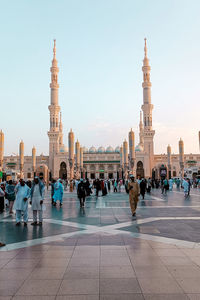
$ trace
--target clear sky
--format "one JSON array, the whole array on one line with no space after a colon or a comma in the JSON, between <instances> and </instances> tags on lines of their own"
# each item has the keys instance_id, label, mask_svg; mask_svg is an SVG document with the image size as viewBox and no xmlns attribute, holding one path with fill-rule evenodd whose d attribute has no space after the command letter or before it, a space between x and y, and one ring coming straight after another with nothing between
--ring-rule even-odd
<instances>
[{"instance_id":1,"label":"clear sky","mask_svg":"<svg viewBox=\"0 0 200 300\"><path fill-rule=\"evenodd\" d=\"M60 84L59 101L62 110L64 133L64 140L67 145L67 133L71 128L83 146L118 146L127 136L131 126L135 131L137 144L138 136L139 112L142 104L142 64L144 44L144 37L147 37L148 52L151 68L153 115L153 126L156 131L155 140L155 153L166 153L167 144L172 145L172 152L178 152L178 141L181 136L184 141L186 153L198 153L198 133L200 126L200 1L190 0L100 0L25 0L1 1L0 55L0 126L5 134L5 154L18 153L18 145L21 138L25 142L25 154L30 154L32 146L36 146L37 154L48 154L48 141L47 132L49 128L50 70L52 56L53 38L57 39L57 57L60 70L58 79Z\"/></svg>"}]
</instances>

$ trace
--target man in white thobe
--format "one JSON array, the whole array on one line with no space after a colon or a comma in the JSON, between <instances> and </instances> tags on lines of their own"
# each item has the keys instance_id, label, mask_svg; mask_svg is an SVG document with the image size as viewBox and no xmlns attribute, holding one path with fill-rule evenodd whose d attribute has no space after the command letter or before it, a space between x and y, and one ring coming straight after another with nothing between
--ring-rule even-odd
<instances>
[{"instance_id":1,"label":"man in white thobe","mask_svg":"<svg viewBox=\"0 0 200 300\"><path fill-rule=\"evenodd\" d=\"M18 226L21 224L21 220L22 214L23 212L23 216L24 226L27 226L28 218L28 201L27 201L30 196L30 188L26 185L24 180L22 179L19 180L21 181L17 184L15 189L16 193L16 198L15 202L14 207L16 211L16 226Z\"/></svg>"},{"instance_id":2,"label":"man in white thobe","mask_svg":"<svg viewBox=\"0 0 200 300\"><path fill-rule=\"evenodd\" d=\"M33 184L31 188L31 199L30 204L32 205L33 217L33 223L30 224L33 225L33 226L38 224L37 221L37 215L38 213L39 221L39 225L42 225L43 219L43 205L44 197L45 187L42 181L40 181L38 177L35 177L34 180Z\"/></svg>"}]
</instances>

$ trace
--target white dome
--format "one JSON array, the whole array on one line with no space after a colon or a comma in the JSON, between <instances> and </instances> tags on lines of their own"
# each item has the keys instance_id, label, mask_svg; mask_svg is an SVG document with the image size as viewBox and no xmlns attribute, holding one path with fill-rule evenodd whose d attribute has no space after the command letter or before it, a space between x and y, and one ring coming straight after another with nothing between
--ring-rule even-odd
<instances>
[{"instance_id":1,"label":"white dome","mask_svg":"<svg viewBox=\"0 0 200 300\"><path fill-rule=\"evenodd\" d=\"M144 149L143 148L139 143L135 148L135 151L138 152L143 152Z\"/></svg>"},{"instance_id":2,"label":"white dome","mask_svg":"<svg viewBox=\"0 0 200 300\"><path fill-rule=\"evenodd\" d=\"M104 153L105 152L105 148L101 146L101 147L98 148L98 153Z\"/></svg>"},{"instance_id":3,"label":"white dome","mask_svg":"<svg viewBox=\"0 0 200 300\"><path fill-rule=\"evenodd\" d=\"M89 149L89 153L95 153L96 152L96 148L93 146Z\"/></svg>"},{"instance_id":4,"label":"white dome","mask_svg":"<svg viewBox=\"0 0 200 300\"><path fill-rule=\"evenodd\" d=\"M106 152L114 152L114 150L110 145L108 148L107 146Z\"/></svg>"},{"instance_id":5,"label":"white dome","mask_svg":"<svg viewBox=\"0 0 200 300\"><path fill-rule=\"evenodd\" d=\"M116 154L117 153L120 153L120 147L118 145L115 149Z\"/></svg>"},{"instance_id":6,"label":"white dome","mask_svg":"<svg viewBox=\"0 0 200 300\"><path fill-rule=\"evenodd\" d=\"M83 147L83 153L88 153L89 152L88 149L89 148Z\"/></svg>"}]
</instances>

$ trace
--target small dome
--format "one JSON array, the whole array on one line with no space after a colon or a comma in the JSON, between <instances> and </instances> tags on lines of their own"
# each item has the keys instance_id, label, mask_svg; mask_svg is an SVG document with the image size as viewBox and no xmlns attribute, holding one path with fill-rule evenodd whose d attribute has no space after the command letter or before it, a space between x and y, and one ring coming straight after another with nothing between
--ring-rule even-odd
<instances>
[{"instance_id":1,"label":"small dome","mask_svg":"<svg viewBox=\"0 0 200 300\"><path fill-rule=\"evenodd\" d=\"M117 153L120 153L120 147L118 145L115 149L116 154Z\"/></svg>"},{"instance_id":2,"label":"small dome","mask_svg":"<svg viewBox=\"0 0 200 300\"><path fill-rule=\"evenodd\" d=\"M89 152L88 149L89 148L83 147L83 153L88 153Z\"/></svg>"},{"instance_id":3,"label":"small dome","mask_svg":"<svg viewBox=\"0 0 200 300\"><path fill-rule=\"evenodd\" d=\"M114 150L110 145L108 148L107 146L106 152L110 152L108 153L114 152Z\"/></svg>"},{"instance_id":4,"label":"small dome","mask_svg":"<svg viewBox=\"0 0 200 300\"><path fill-rule=\"evenodd\" d=\"M98 153L104 153L105 152L105 148L101 146L101 147L98 148Z\"/></svg>"},{"instance_id":5,"label":"small dome","mask_svg":"<svg viewBox=\"0 0 200 300\"><path fill-rule=\"evenodd\" d=\"M93 146L89 149L89 153L95 153L96 152L96 148Z\"/></svg>"},{"instance_id":6,"label":"small dome","mask_svg":"<svg viewBox=\"0 0 200 300\"><path fill-rule=\"evenodd\" d=\"M63 144L60 148L60 153L66 153L68 151L67 146L66 148Z\"/></svg>"},{"instance_id":7,"label":"small dome","mask_svg":"<svg viewBox=\"0 0 200 300\"><path fill-rule=\"evenodd\" d=\"M143 147L139 144L135 147L135 151L138 152L143 152Z\"/></svg>"}]
</instances>

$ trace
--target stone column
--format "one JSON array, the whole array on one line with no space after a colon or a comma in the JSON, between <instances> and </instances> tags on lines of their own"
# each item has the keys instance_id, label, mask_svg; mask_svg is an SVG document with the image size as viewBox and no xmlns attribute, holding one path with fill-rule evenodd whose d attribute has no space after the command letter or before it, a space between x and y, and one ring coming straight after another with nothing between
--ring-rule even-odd
<instances>
[{"instance_id":1,"label":"stone column","mask_svg":"<svg viewBox=\"0 0 200 300\"><path fill-rule=\"evenodd\" d=\"M75 144L75 148L76 160L76 179L80 178L80 144L78 140L77 141Z\"/></svg>"},{"instance_id":2,"label":"stone column","mask_svg":"<svg viewBox=\"0 0 200 300\"><path fill-rule=\"evenodd\" d=\"M183 139L180 139L179 144L179 160L181 175L182 179L184 176L184 144L182 140Z\"/></svg>"},{"instance_id":3,"label":"stone column","mask_svg":"<svg viewBox=\"0 0 200 300\"><path fill-rule=\"evenodd\" d=\"M69 151L69 158L70 174L70 191L73 191L73 186L74 170L74 134L71 129L68 135Z\"/></svg>"},{"instance_id":4,"label":"stone column","mask_svg":"<svg viewBox=\"0 0 200 300\"><path fill-rule=\"evenodd\" d=\"M124 174L126 181L128 178L128 144L126 140L123 142L123 148L124 164Z\"/></svg>"},{"instance_id":5,"label":"stone column","mask_svg":"<svg viewBox=\"0 0 200 300\"><path fill-rule=\"evenodd\" d=\"M172 169L171 171L172 165L171 151L171 147L172 146L168 145L167 150L168 165L168 178L171 179L171 173Z\"/></svg>"},{"instance_id":6,"label":"stone column","mask_svg":"<svg viewBox=\"0 0 200 300\"><path fill-rule=\"evenodd\" d=\"M135 157L135 136L133 130L132 132L132 127L131 130L129 133L129 151L130 167L132 175L134 174Z\"/></svg>"},{"instance_id":7,"label":"stone column","mask_svg":"<svg viewBox=\"0 0 200 300\"><path fill-rule=\"evenodd\" d=\"M80 169L83 176L84 177L83 163L83 147L80 147Z\"/></svg>"},{"instance_id":8,"label":"stone column","mask_svg":"<svg viewBox=\"0 0 200 300\"><path fill-rule=\"evenodd\" d=\"M33 178L34 178L36 170L36 149L34 146L32 149L32 168Z\"/></svg>"},{"instance_id":9,"label":"stone column","mask_svg":"<svg viewBox=\"0 0 200 300\"><path fill-rule=\"evenodd\" d=\"M3 165L4 151L4 134L2 130L0 132L0 171L4 170L3 169ZM0 179L1 181L1 177Z\"/></svg>"},{"instance_id":10,"label":"stone column","mask_svg":"<svg viewBox=\"0 0 200 300\"><path fill-rule=\"evenodd\" d=\"M122 175L124 164L124 159L123 150L123 146L121 146L120 149L120 162L119 177L121 179L123 179L123 175Z\"/></svg>"},{"instance_id":11,"label":"stone column","mask_svg":"<svg viewBox=\"0 0 200 300\"><path fill-rule=\"evenodd\" d=\"M21 141L19 147L19 160L20 174L20 178L24 178L24 145L23 141Z\"/></svg>"}]
</instances>

